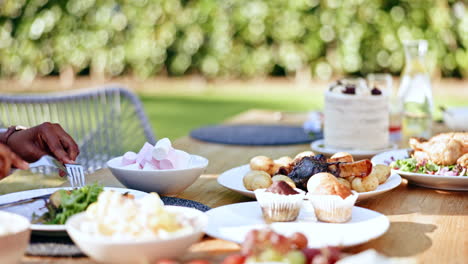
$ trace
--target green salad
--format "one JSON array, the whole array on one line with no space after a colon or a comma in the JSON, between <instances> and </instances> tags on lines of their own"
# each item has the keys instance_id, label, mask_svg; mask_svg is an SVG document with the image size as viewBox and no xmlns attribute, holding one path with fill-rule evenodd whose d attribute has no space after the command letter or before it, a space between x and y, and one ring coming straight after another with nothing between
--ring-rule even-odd
<instances>
[{"instance_id":1,"label":"green salad","mask_svg":"<svg viewBox=\"0 0 468 264\"><path fill-rule=\"evenodd\" d=\"M33 216L34 223L51 224L63 224L73 215L85 211L89 205L97 201L98 196L103 190L103 186L97 184L93 184L78 189L70 190L61 190L54 192L46 203L46 207L48 210L45 214L39 217Z\"/></svg>"},{"instance_id":2,"label":"green salad","mask_svg":"<svg viewBox=\"0 0 468 264\"><path fill-rule=\"evenodd\" d=\"M468 176L467 168L459 165L442 166L438 165L433 162L429 160L419 161L414 158L405 158L407 159L402 159L391 162L390 165L391 169L400 170L406 172L420 173L425 174L447 176Z\"/></svg>"}]
</instances>

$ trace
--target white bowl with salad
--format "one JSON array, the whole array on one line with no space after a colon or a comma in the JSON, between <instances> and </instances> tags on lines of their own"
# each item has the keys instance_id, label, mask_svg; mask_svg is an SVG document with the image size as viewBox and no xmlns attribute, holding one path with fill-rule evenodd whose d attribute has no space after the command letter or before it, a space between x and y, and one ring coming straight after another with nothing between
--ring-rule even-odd
<instances>
[{"instance_id":1,"label":"white bowl with salad","mask_svg":"<svg viewBox=\"0 0 468 264\"><path fill-rule=\"evenodd\" d=\"M67 232L78 247L87 255L98 262L118 264L145 263L153 263L157 260L177 257L183 255L191 245L201 239L208 220L206 215L201 211L191 208L175 206L166 206L155 192L138 199L123 196L117 192L107 191L100 194L98 201L90 206L85 212L72 216L66 223Z\"/></svg>"},{"instance_id":2,"label":"white bowl with salad","mask_svg":"<svg viewBox=\"0 0 468 264\"><path fill-rule=\"evenodd\" d=\"M372 162L375 164L382 164L389 165L392 169L392 170L413 184L425 187L438 189L458 191L468 191L468 173L467 169L456 165L446 166L441 166L429 161L419 162L410 155L411 150L407 149L401 149L380 153L372 158Z\"/></svg>"},{"instance_id":3,"label":"white bowl with salad","mask_svg":"<svg viewBox=\"0 0 468 264\"><path fill-rule=\"evenodd\" d=\"M31 221L31 230L36 234L51 236L61 236L66 235L65 223L67 219L73 215L84 211L89 205L97 200L98 194L104 190L113 190L122 193L129 193L138 198L148 193L129 189L121 188L103 187L96 184L92 184L78 189L74 189L70 187L62 188L49 188L24 191L7 194L0 196L0 204L10 204L10 206L1 210L21 215Z\"/></svg>"}]
</instances>

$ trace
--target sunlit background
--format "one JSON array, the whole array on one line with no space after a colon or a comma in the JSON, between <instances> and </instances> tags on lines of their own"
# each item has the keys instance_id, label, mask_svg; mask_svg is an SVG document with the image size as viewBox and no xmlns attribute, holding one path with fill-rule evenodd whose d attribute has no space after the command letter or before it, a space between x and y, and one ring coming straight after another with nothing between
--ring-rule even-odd
<instances>
[{"instance_id":1,"label":"sunlit background","mask_svg":"<svg viewBox=\"0 0 468 264\"><path fill-rule=\"evenodd\" d=\"M336 75L351 74L362 75L373 72L386 72L398 74L404 66L404 55L401 40L425 38L429 41L428 61L431 72L437 76L468 77L468 2L459 0L440 1L432 0L323 0L264 0L119 0L2 0L0 4L0 75L4 78L16 78L31 80L38 76L55 75L68 71L74 74L97 76L113 76L129 74L144 78L159 75L201 74L207 77L255 77L269 75L281 76L293 74L299 71L309 71L314 78L327 80Z\"/></svg>"}]
</instances>

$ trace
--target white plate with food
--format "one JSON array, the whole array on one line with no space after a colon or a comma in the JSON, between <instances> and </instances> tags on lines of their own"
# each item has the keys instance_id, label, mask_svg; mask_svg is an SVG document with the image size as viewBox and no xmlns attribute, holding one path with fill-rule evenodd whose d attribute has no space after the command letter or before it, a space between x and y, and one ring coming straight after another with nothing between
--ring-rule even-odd
<instances>
[{"instance_id":1,"label":"white plate with food","mask_svg":"<svg viewBox=\"0 0 468 264\"><path fill-rule=\"evenodd\" d=\"M382 164L389 165L393 162L400 160L399 164L402 167L398 169L392 169L392 173L397 173L408 180L410 183L425 187L438 189L458 191L468 191L468 176L437 175L438 171L440 173L451 174L449 170L444 170L444 166L430 167L428 168L432 170L430 173L426 173L410 172L415 170L418 165L418 161L410 156L411 150L405 149L400 149L382 153L371 159L374 164ZM427 163L423 166L419 166L422 171L427 170L427 169L423 167L436 165Z\"/></svg>"},{"instance_id":2,"label":"white plate with food","mask_svg":"<svg viewBox=\"0 0 468 264\"><path fill-rule=\"evenodd\" d=\"M375 150L369 150L347 149L339 149L328 147L326 147L323 139L320 139L315 141L311 143L311 148L314 152L325 155L326 156L330 156L338 152L345 152L349 153L357 160L363 159L370 158L374 156L379 153L395 149L397 148L397 144L393 144L387 147L387 148Z\"/></svg>"},{"instance_id":3,"label":"white plate with food","mask_svg":"<svg viewBox=\"0 0 468 264\"><path fill-rule=\"evenodd\" d=\"M254 192L246 189L243 183L243 179L246 174L251 171L250 166L248 165L244 165L229 170L221 174L218 178L218 183L227 188L231 190L251 198L255 198ZM381 184L373 191L359 193L358 201L370 198L391 190L399 186L402 180L400 176L397 172L392 172L390 176L385 183Z\"/></svg>"},{"instance_id":4,"label":"white plate with food","mask_svg":"<svg viewBox=\"0 0 468 264\"><path fill-rule=\"evenodd\" d=\"M366 199L394 189L401 183L401 177L396 173L391 173L390 167L381 165L375 166L368 160L355 161L352 155L343 152L334 154L331 158L327 159L319 155L315 156L313 152L301 152L293 159L290 157L282 157L276 160L263 156L257 156L252 158L249 164L237 167L229 170L221 174L218 178L218 183L229 189L249 197L255 198L254 189L267 188L274 182L280 180L285 181L294 188L299 188L306 192L306 182L310 177L319 172L329 172L335 175L340 182L355 191L359 192L359 196L358 200ZM360 176L357 177L351 177L351 174ZM317 167L310 170L311 166Z\"/></svg>"},{"instance_id":5,"label":"white plate with food","mask_svg":"<svg viewBox=\"0 0 468 264\"><path fill-rule=\"evenodd\" d=\"M36 233L47 235L62 235L66 230L64 224L47 224L39 223L42 219L39 218L50 211L47 207L50 195L60 190L74 190L70 187L64 188L50 188L31 190L7 194L0 196L0 207L5 204L21 201L25 201L22 203L13 205L0 209L0 210L15 213L24 216L32 222L31 226L31 230ZM123 194L128 193L138 198L147 194L147 193L135 190L119 188L104 187L104 190L112 190ZM78 199L78 201L75 205L79 207L88 202ZM77 209L77 213L86 209L81 210ZM91 187L96 185L87 185ZM61 216L57 216L57 219Z\"/></svg>"},{"instance_id":6,"label":"white plate with food","mask_svg":"<svg viewBox=\"0 0 468 264\"><path fill-rule=\"evenodd\" d=\"M296 232L302 232L308 239L308 246L312 248L318 248L328 246L348 247L358 245L379 237L388 230L390 223L386 216L371 210L359 207L353 207L352 216L351 221L344 223L325 223L317 221L312 207L307 206L309 203L305 203L296 221L290 222L277 222L269 224L270 228L279 233L288 236ZM238 243L242 243L247 233L252 230L264 228L268 225L264 221L259 203L255 202L248 202L234 204L218 207L207 212L208 218L208 224L205 231L210 236Z\"/></svg>"}]
</instances>

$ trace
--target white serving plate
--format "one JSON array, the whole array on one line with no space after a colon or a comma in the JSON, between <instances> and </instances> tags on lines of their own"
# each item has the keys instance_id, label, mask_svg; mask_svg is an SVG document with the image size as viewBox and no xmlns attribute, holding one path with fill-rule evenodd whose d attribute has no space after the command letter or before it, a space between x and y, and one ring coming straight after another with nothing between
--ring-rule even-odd
<instances>
[{"instance_id":1,"label":"white serving plate","mask_svg":"<svg viewBox=\"0 0 468 264\"><path fill-rule=\"evenodd\" d=\"M254 192L246 189L243 184L243 178L250 170L250 165L244 165L229 170L221 174L218 178L218 183L227 188L231 190L252 198L256 198ZM370 198L393 189L400 185L401 181L401 177L396 173L392 173L385 183L378 186L376 190L368 192L359 193L358 201Z\"/></svg>"},{"instance_id":2,"label":"white serving plate","mask_svg":"<svg viewBox=\"0 0 468 264\"><path fill-rule=\"evenodd\" d=\"M297 220L293 222L277 222L267 225L263 219L260 206L257 202L248 202L228 205L209 210L206 214L208 215L208 224L205 231L210 236L239 243L243 242L247 233L251 230L269 227L280 234L289 235L295 232L301 232L307 237L309 242L308 246L315 248L330 246L348 247L358 245L369 241L382 235L388 230L390 223L386 216L371 210L354 206L352 214L352 218L349 222L343 223L328 223L318 222L315 217L311 204L305 202Z\"/></svg>"},{"instance_id":3,"label":"white serving plate","mask_svg":"<svg viewBox=\"0 0 468 264\"><path fill-rule=\"evenodd\" d=\"M46 201L42 200L38 200L33 202L14 206L3 209L1 211L6 211L18 214L23 216L30 220L32 219L32 214L41 215L48 211L44 206ZM64 188L48 188L24 191L7 194L0 196L0 204L12 202L44 195L51 194L56 191L62 189L74 189L70 187L66 187ZM31 229L34 233L46 235L64 235L66 231L65 225L55 225L35 224L31 224ZM127 192L134 195L136 199L145 196L147 193L135 190L120 188L104 187L104 190L111 190L123 193Z\"/></svg>"},{"instance_id":4,"label":"white serving plate","mask_svg":"<svg viewBox=\"0 0 468 264\"><path fill-rule=\"evenodd\" d=\"M432 188L437 189L457 191L468 191L468 177L464 176L445 176L426 174L419 173L405 172L398 170L391 170L396 173L407 179L410 183L424 187ZM383 164L387 165L393 160L405 159L409 157L407 149L400 149L386 152L377 155L372 159L372 163L377 164Z\"/></svg>"},{"instance_id":5,"label":"white serving plate","mask_svg":"<svg viewBox=\"0 0 468 264\"><path fill-rule=\"evenodd\" d=\"M322 154L329 157L338 152L346 152L351 154L355 160L368 159L369 159L379 153L395 149L397 148L397 144L392 144L386 148L382 149L374 150L368 150L346 149L338 149L334 148L326 147L324 143L324 139L320 139L315 141L311 143L311 149L317 154Z\"/></svg>"}]
</instances>

